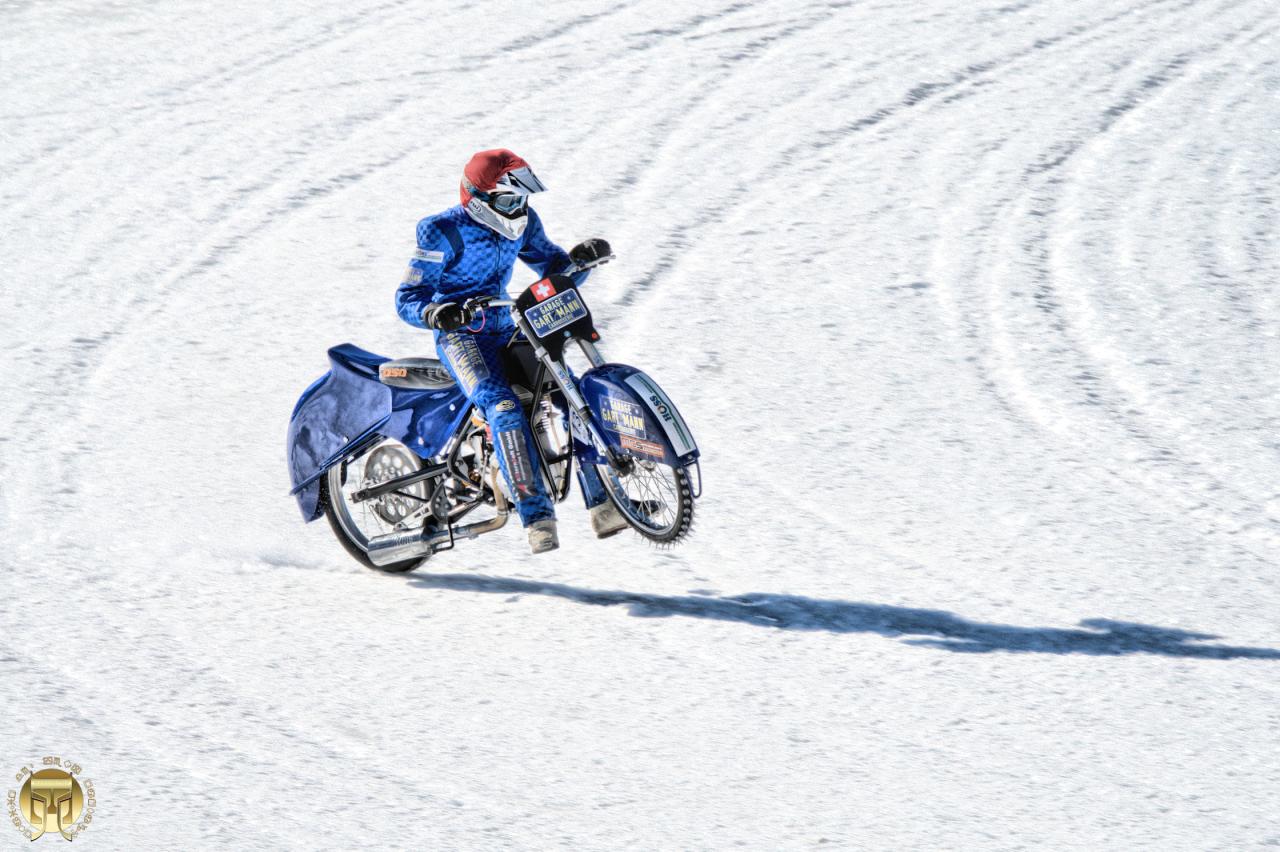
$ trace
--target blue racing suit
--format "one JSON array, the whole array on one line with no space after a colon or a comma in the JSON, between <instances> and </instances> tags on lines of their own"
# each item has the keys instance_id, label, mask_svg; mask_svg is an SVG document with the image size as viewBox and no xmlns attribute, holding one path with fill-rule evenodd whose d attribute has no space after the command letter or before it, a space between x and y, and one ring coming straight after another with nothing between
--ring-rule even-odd
<instances>
[{"instance_id":1,"label":"blue racing suit","mask_svg":"<svg viewBox=\"0 0 1280 852\"><path fill-rule=\"evenodd\" d=\"M398 313L407 323L425 329L422 314L432 303L462 302L471 297L485 295L504 298L517 256L540 277L563 272L572 265L567 253L547 238L537 213L530 207L527 226L519 239L510 240L472 219L460 205L421 220L417 226L417 249L395 296ZM554 506L544 487L534 440L517 398L506 377L499 356L515 329L507 310L490 310L469 328L451 332L435 331L438 356L473 404L482 410L490 427L499 462L523 525L554 517ZM571 276L580 284L590 273L583 271Z\"/></svg>"}]
</instances>

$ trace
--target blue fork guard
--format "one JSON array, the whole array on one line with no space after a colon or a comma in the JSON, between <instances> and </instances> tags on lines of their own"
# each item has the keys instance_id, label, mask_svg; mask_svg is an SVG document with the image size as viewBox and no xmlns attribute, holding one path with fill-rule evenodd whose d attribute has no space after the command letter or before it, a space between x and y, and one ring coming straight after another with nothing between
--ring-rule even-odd
<instances>
[{"instance_id":1,"label":"blue fork guard","mask_svg":"<svg viewBox=\"0 0 1280 852\"><path fill-rule=\"evenodd\" d=\"M587 371L579 379L579 387L592 413L595 424L610 446L622 454L661 462L676 468L694 464L701 454L688 427L671 400L651 378L636 368L622 364L606 364ZM608 459L593 443L575 416L571 418L575 453L581 464L608 464Z\"/></svg>"}]
</instances>

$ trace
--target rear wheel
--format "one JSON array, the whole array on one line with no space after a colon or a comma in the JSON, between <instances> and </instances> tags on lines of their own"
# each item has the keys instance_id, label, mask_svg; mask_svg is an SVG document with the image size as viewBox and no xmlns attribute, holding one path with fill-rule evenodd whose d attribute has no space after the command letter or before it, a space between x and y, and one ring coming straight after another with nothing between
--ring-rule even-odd
<instances>
[{"instance_id":1,"label":"rear wheel","mask_svg":"<svg viewBox=\"0 0 1280 852\"><path fill-rule=\"evenodd\" d=\"M352 502L351 495L357 491L422 468L422 461L402 443L388 439L353 459L330 468L323 479L322 494L327 518L336 537L351 556L368 567L391 573L407 572L426 562L426 556L380 566L373 563L368 556L368 541L375 536L402 531L420 525L427 516L427 482L418 482L371 500Z\"/></svg>"},{"instance_id":2,"label":"rear wheel","mask_svg":"<svg viewBox=\"0 0 1280 852\"><path fill-rule=\"evenodd\" d=\"M628 472L620 473L607 464L596 466L609 497L630 525L645 538L660 544L674 544L688 535L692 527L694 502L688 472L683 468L675 468L654 460L631 458Z\"/></svg>"}]
</instances>

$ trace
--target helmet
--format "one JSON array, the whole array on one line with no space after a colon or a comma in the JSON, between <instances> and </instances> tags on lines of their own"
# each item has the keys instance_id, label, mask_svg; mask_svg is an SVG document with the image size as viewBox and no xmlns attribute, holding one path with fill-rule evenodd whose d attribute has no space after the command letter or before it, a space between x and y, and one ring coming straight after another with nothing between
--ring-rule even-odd
<instances>
[{"instance_id":1,"label":"helmet","mask_svg":"<svg viewBox=\"0 0 1280 852\"><path fill-rule=\"evenodd\" d=\"M508 239L515 240L521 236L528 222L528 195L546 189L522 158L507 149L494 149L476 153L466 165L460 187L461 204L472 218Z\"/></svg>"}]
</instances>

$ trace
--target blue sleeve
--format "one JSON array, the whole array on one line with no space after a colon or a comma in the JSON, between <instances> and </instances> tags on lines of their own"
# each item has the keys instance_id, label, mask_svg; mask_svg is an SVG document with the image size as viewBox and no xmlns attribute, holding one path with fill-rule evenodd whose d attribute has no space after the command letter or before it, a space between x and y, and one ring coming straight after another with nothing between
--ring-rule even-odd
<instances>
[{"instance_id":1,"label":"blue sleeve","mask_svg":"<svg viewBox=\"0 0 1280 852\"><path fill-rule=\"evenodd\" d=\"M404 321L417 327L424 328L422 313L432 302L437 292L441 274L453 255L452 248L442 232L430 219L423 219L417 226L417 247L396 293L397 312Z\"/></svg>"},{"instance_id":2,"label":"blue sleeve","mask_svg":"<svg viewBox=\"0 0 1280 852\"><path fill-rule=\"evenodd\" d=\"M519 255L520 259L541 277L563 272L572 265L569 255L547 237L539 216L530 207L528 224L523 235L523 240ZM577 284L581 284L589 274L589 271L575 273L571 276Z\"/></svg>"}]
</instances>

